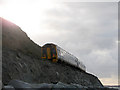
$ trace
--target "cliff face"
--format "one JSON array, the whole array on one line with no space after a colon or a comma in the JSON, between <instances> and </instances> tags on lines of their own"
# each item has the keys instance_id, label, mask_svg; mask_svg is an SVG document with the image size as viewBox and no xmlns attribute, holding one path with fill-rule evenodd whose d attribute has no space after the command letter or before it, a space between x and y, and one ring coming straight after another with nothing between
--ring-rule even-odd
<instances>
[{"instance_id":1,"label":"cliff face","mask_svg":"<svg viewBox=\"0 0 120 90\"><path fill-rule=\"evenodd\" d=\"M2 80L4 85L8 84L9 81L15 79L21 80L30 83L55 83L60 82L69 84L72 83L79 84L83 86L102 86L101 82L99 80L96 76L93 75L82 71L76 68L64 63L54 63L50 61L46 60L40 60L41 47L37 45L32 41L30 39L26 34L26 33L21 30L18 26L4 19L2 19L2 47L3 45L2 52Z\"/></svg>"}]
</instances>

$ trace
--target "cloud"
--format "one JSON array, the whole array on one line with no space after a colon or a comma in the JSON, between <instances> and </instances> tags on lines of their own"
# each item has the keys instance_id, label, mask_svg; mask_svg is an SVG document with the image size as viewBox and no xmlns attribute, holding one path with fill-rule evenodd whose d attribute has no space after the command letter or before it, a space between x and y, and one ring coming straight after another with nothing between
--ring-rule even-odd
<instances>
[{"instance_id":1,"label":"cloud","mask_svg":"<svg viewBox=\"0 0 120 90\"><path fill-rule=\"evenodd\" d=\"M27 7L25 10L18 11L19 13L23 13L25 14L21 16L21 14L19 20L21 24L21 28L23 28L30 38L38 44L42 46L46 43L51 43L51 42L56 44L67 51L71 53L77 57L86 65L87 69L87 71L96 75L103 81L105 81L102 79L108 79L109 77L109 81L111 81L115 78L112 76L117 77L118 54L118 46L116 42L118 37L118 29L117 22L118 18L117 17L118 13L117 8L117 3L113 2L106 2L108 3L103 2L99 3L95 2L88 2L90 3L84 2L60 2L52 3L51 1L51 4L45 2L37 0L33 4L32 0L28 5L27 1L23 3L21 0L19 3L14 0L11 1L13 1L17 3L16 5L15 3L16 9L18 5L20 8L18 9L21 9L20 5ZM13 19L15 20L15 19L12 14ZM16 20L16 22L18 18L17 16ZM26 12L27 9L27 14ZM23 21L24 18L24 23Z\"/></svg>"},{"instance_id":2,"label":"cloud","mask_svg":"<svg viewBox=\"0 0 120 90\"><path fill-rule=\"evenodd\" d=\"M1 6L4 2L4 0L0 0L0 4Z\"/></svg>"},{"instance_id":3,"label":"cloud","mask_svg":"<svg viewBox=\"0 0 120 90\"><path fill-rule=\"evenodd\" d=\"M58 4L56 8L50 10L46 13L47 17L44 22L45 28L46 26L46 31L50 32L51 33L40 34L40 36L36 36L36 42L43 43L49 42L53 42L76 56L85 63L86 66L88 71L96 75L101 78L112 78L113 75L117 76L118 53L117 43L116 43L118 35L117 16L117 3L78 3L72 2L74 3L66 3Z\"/></svg>"}]
</instances>

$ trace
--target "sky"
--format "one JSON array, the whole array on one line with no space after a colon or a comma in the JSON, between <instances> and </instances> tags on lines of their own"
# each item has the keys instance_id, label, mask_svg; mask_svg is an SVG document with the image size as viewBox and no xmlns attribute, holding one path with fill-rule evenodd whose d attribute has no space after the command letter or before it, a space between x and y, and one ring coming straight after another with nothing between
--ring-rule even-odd
<instances>
[{"instance_id":1,"label":"sky","mask_svg":"<svg viewBox=\"0 0 120 90\"><path fill-rule=\"evenodd\" d=\"M1 10L0 16L11 21L21 27L22 30L26 32L29 37L36 43L41 46L47 43L52 43L56 44L70 53L77 57L81 61L86 65L87 71L88 72L98 77L103 84L106 85L117 85L118 83L118 3L114 0L104 0L101 2L95 2L94 0L90 2L81 2L78 0L64 0L59 1L55 0L0 0L0 12Z\"/></svg>"}]
</instances>

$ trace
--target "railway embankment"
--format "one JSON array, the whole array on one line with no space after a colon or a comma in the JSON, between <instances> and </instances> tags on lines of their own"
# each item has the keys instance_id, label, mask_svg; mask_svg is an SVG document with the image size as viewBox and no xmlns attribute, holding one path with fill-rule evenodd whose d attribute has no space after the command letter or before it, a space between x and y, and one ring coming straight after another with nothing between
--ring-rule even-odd
<instances>
[{"instance_id":1,"label":"railway embankment","mask_svg":"<svg viewBox=\"0 0 120 90\"><path fill-rule=\"evenodd\" d=\"M40 84L44 83L49 84L58 84L63 83L66 85L70 85L74 84L75 85L79 85L83 87L103 87L103 86L99 79L95 76L89 73L81 71L81 70L62 62L54 63L50 61L46 60L40 60L41 47L36 44L31 40L30 39L25 32L22 31L21 28L14 24L4 19L2 19L2 80L3 86L8 85L10 81L16 79L16 80L20 80L31 84Z\"/></svg>"}]
</instances>

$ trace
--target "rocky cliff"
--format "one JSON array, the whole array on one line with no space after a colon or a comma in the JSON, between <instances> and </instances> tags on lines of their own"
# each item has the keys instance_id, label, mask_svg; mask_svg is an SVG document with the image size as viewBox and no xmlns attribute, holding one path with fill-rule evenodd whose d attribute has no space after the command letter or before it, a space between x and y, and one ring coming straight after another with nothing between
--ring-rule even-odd
<instances>
[{"instance_id":1,"label":"rocky cliff","mask_svg":"<svg viewBox=\"0 0 120 90\"><path fill-rule=\"evenodd\" d=\"M4 85L8 84L10 80L11 80L15 79L20 80L33 84L33 83L36 84L44 83L53 84L60 82L68 84L75 83L73 84L78 84L84 86L102 87L103 86L97 77L93 75L86 72L84 72L74 67L64 63L54 63L50 61L46 60L42 60L40 59L41 47L36 44L31 40L30 39L25 32L22 31L20 27L4 19L2 19L2 47L3 45L2 52L2 81Z\"/></svg>"}]
</instances>

